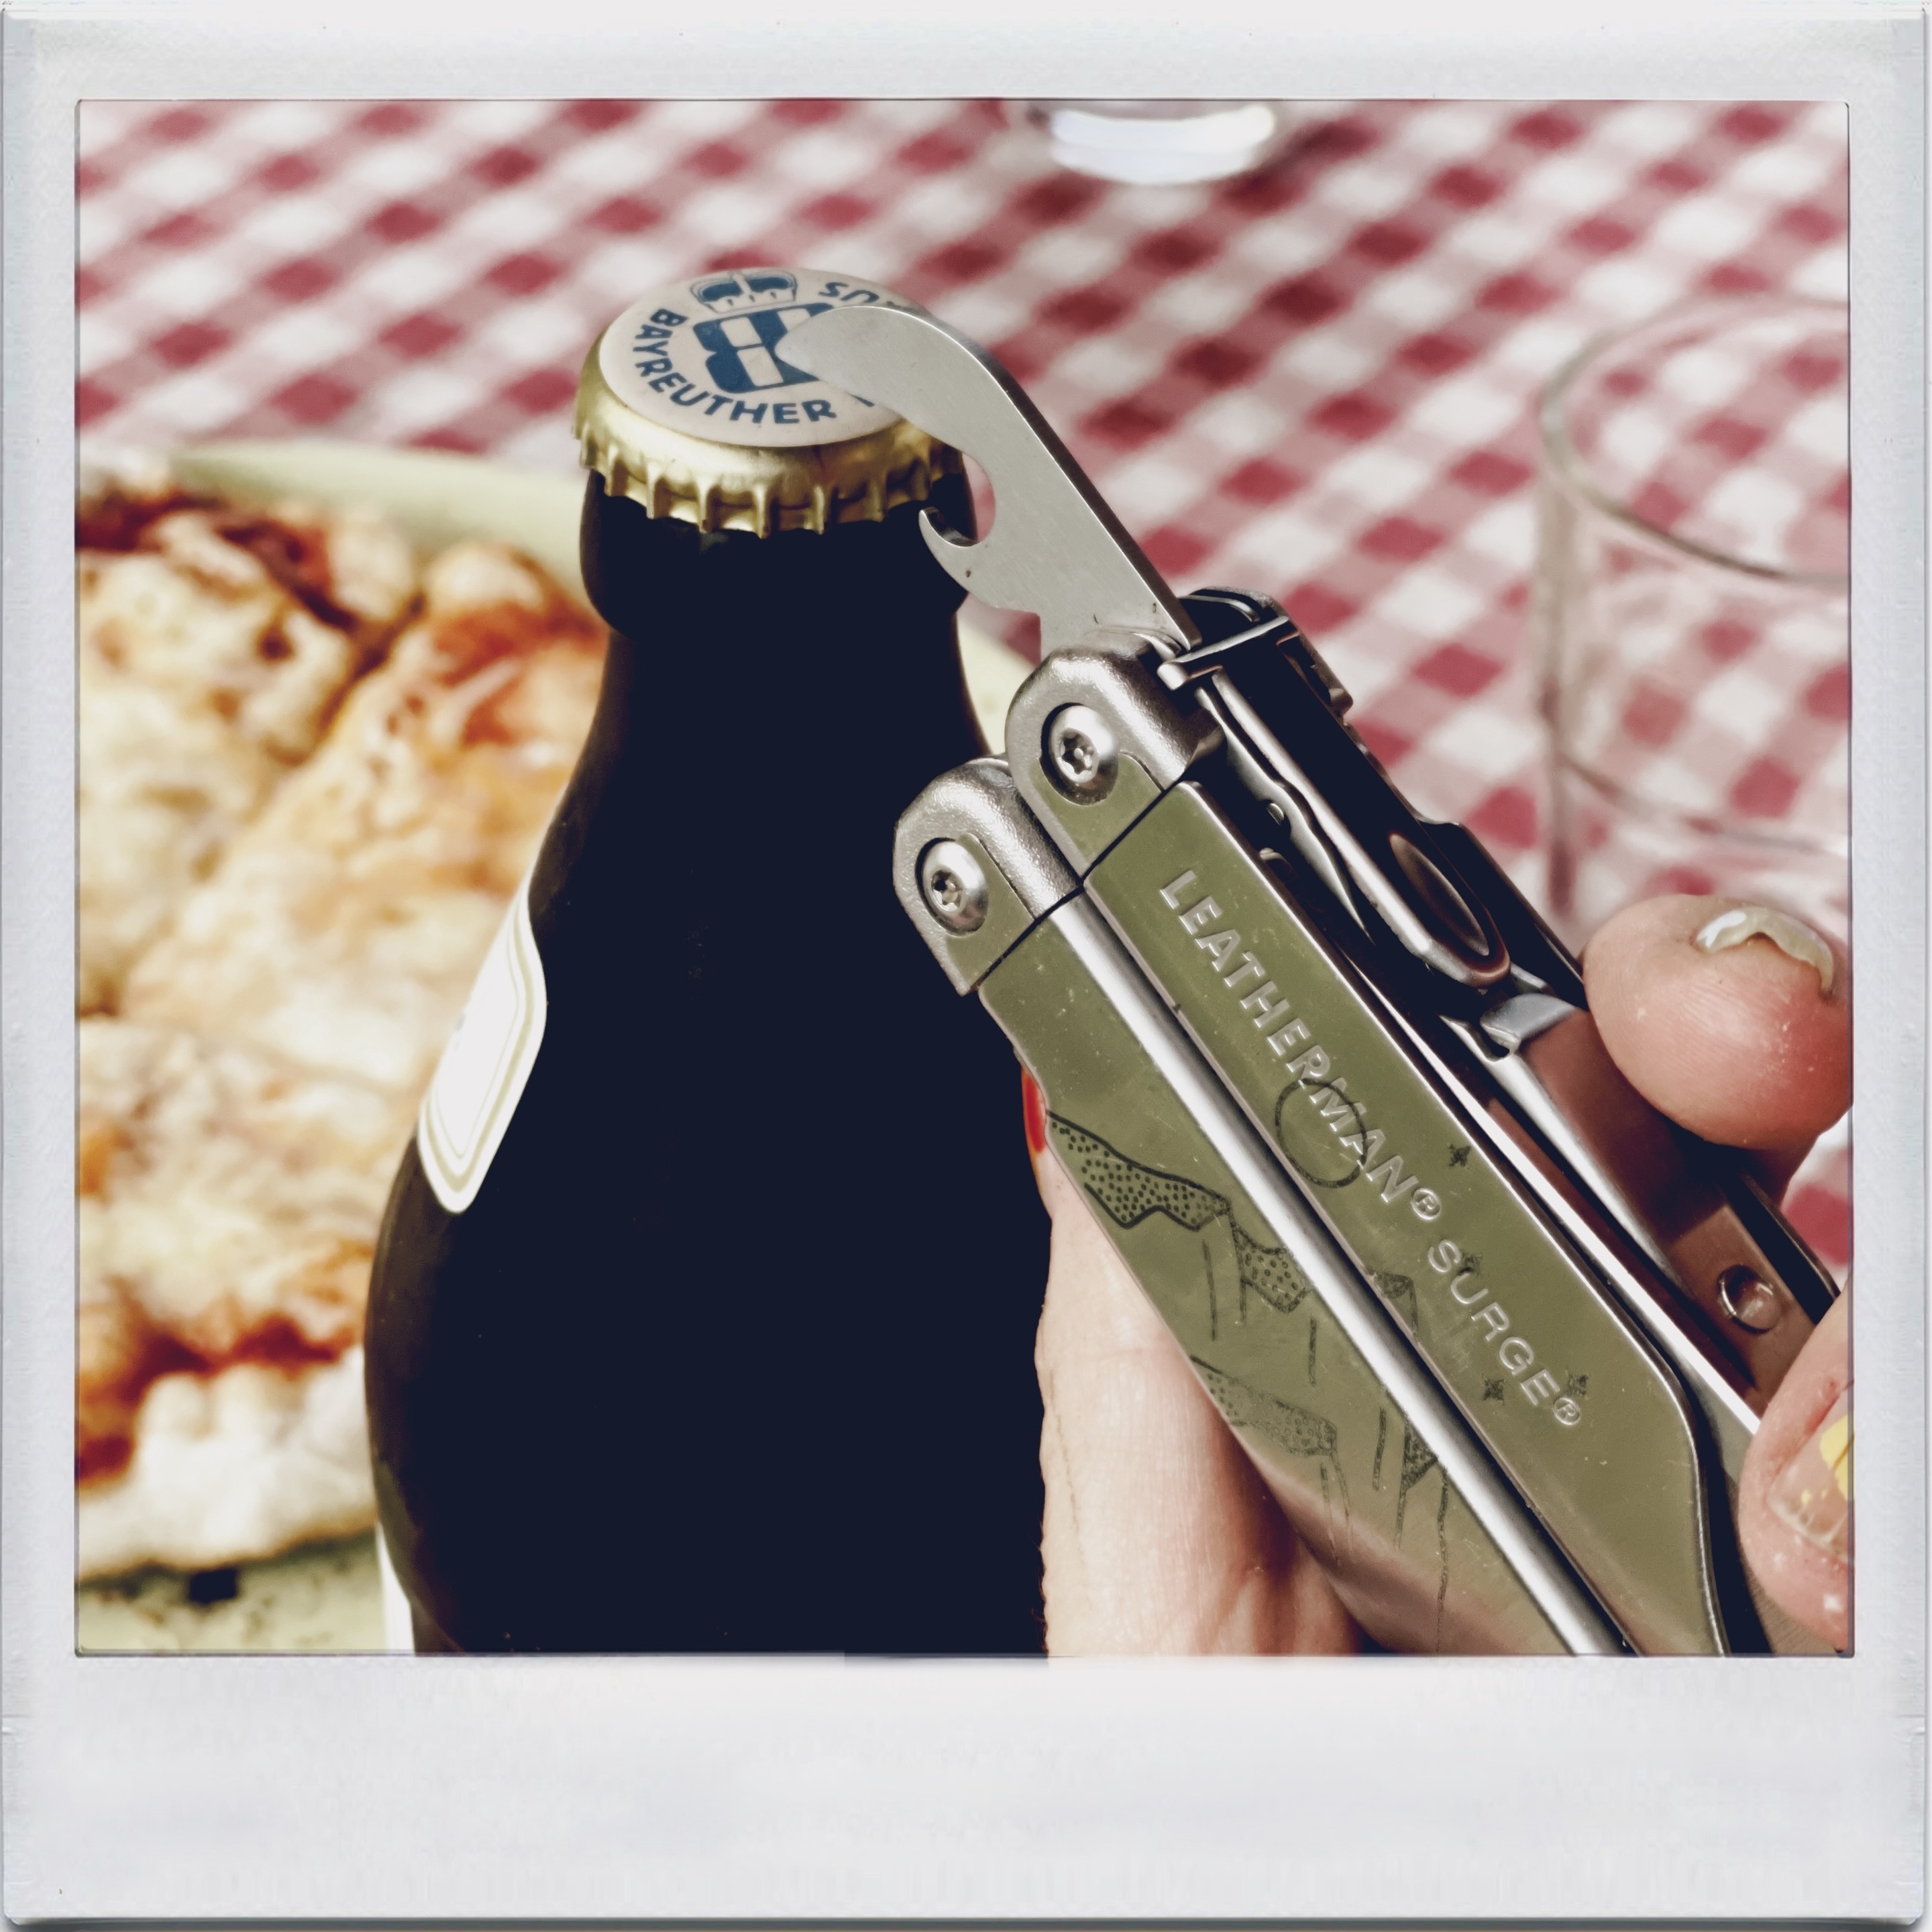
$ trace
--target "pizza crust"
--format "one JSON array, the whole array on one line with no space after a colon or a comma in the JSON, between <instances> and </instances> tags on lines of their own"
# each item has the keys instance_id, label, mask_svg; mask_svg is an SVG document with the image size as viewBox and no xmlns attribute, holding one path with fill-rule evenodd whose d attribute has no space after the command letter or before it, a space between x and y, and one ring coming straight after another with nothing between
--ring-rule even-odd
<instances>
[{"instance_id":1,"label":"pizza crust","mask_svg":"<svg viewBox=\"0 0 1932 1932\"><path fill-rule=\"evenodd\" d=\"M298 1543L365 1530L375 1519L364 1414L362 1348L358 1343L336 1360L297 1373L243 1363L212 1374L170 1373L150 1384L140 1404L136 1445L129 1466L116 1482L81 1488L76 1508L79 1579L118 1574L150 1563L193 1571L274 1555Z\"/></svg>"}]
</instances>

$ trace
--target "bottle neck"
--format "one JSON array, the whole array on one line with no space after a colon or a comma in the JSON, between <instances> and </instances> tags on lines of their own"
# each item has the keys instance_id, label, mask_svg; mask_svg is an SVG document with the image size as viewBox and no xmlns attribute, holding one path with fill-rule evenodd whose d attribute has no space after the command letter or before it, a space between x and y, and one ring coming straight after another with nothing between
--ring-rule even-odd
<instances>
[{"instance_id":1,"label":"bottle neck","mask_svg":"<svg viewBox=\"0 0 1932 1932\"><path fill-rule=\"evenodd\" d=\"M955 614L964 596L928 552L917 521L920 504L901 505L881 520L760 536L739 531L706 532L680 520L651 518L631 499L610 496L594 476L586 490L582 528L582 567L592 602L614 632L598 719L599 734L648 734L653 758L693 765L725 784L787 773L797 784L831 760L871 775L866 791L892 800L895 814L933 778L980 749L958 667ZM941 521L970 532L973 510L963 477L942 478L932 500Z\"/></svg>"}]
</instances>

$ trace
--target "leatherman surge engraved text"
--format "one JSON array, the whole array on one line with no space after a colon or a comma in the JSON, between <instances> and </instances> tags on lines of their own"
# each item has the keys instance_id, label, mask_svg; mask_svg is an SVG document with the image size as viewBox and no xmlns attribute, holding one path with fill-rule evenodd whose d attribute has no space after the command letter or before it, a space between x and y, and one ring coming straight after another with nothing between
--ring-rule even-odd
<instances>
[{"instance_id":1,"label":"leatherman surge engraved text","mask_svg":"<svg viewBox=\"0 0 1932 1932\"><path fill-rule=\"evenodd\" d=\"M1763 1599L1743 1565L1732 1522L1736 1480L1757 1417L1836 1290L1734 1156L1694 1139L1650 1108L1610 1063L1587 1010L1579 968L1467 830L1418 819L1348 724L1348 694L1286 614L1266 598L1217 589L1178 598L1162 583L1012 380L985 352L920 310L829 312L794 332L786 354L802 368L883 403L986 468L998 501L992 532L974 543L921 512L926 543L955 579L991 603L1040 615L1044 658L1011 704L1003 758L979 758L934 780L901 819L894 860L898 896L958 991L976 991L1042 1088L1053 1144L1282 1506L1366 1630L1391 1647L1451 1651L1701 1653L1816 1647Z\"/></svg>"}]
</instances>

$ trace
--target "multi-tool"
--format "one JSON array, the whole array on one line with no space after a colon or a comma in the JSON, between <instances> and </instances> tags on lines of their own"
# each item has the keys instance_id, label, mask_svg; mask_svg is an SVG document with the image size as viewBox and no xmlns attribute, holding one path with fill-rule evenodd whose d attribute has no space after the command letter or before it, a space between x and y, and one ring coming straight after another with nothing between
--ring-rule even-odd
<instances>
[{"instance_id":1,"label":"multi-tool","mask_svg":"<svg viewBox=\"0 0 1932 1932\"><path fill-rule=\"evenodd\" d=\"M1647 1105L1611 1063L1588 1011L1579 965L1467 830L1418 818L1348 722L1348 692L1276 603L1239 590L1170 591L1016 382L988 352L923 310L882 306L829 311L792 333L788 358L900 413L983 466L996 502L990 534L974 543L922 513L928 546L955 580L992 605L1038 615L1042 660L1011 702L1004 754L937 777L899 821L894 858L896 891L956 988L978 994L1042 1090L1052 1146L1294 1526L1364 1630L1388 1648L1418 1652L1690 1654L1818 1648L1765 1599L1742 1560L1734 1519L1740 1468L1766 1402L1837 1291L1737 1155L1696 1139Z\"/></svg>"}]
</instances>

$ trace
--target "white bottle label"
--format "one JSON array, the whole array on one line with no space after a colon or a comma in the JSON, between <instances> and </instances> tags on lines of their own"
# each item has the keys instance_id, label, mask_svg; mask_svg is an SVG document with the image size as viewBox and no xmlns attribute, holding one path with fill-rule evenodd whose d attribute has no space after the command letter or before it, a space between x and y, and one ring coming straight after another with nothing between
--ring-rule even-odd
<instances>
[{"instance_id":1,"label":"white bottle label","mask_svg":"<svg viewBox=\"0 0 1932 1932\"><path fill-rule=\"evenodd\" d=\"M527 910L527 878L514 898L479 971L458 1028L445 1047L419 1114L416 1143L422 1168L440 1203L451 1214L461 1214L475 1200L514 1112L541 1047L548 1014L544 979Z\"/></svg>"}]
</instances>

